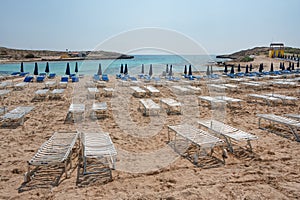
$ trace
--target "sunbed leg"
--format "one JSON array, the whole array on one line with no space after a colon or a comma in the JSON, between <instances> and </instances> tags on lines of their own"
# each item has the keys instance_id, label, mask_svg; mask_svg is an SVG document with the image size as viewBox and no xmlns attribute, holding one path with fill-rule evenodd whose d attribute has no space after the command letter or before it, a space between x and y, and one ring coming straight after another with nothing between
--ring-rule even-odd
<instances>
[{"instance_id":1,"label":"sunbed leg","mask_svg":"<svg viewBox=\"0 0 300 200\"><path fill-rule=\"evenodd\" d=\"M247 143L249 147L249 149L252 153L252 146L249 139L248 141L247 139Z\"/></svg>"},{"instance_id":2,"label":"sunbed leg","mask_svg":"<svg viewBox=\"0 0 300 200\"><path fill-rule=\"evenodd\" d=\"M64 171L65 169L65 174L66 180L68 178L67 165L67 161L65 161L65 162L64 165L65 163L64 169L65 167Z\"/></svg>"}]
</instances>

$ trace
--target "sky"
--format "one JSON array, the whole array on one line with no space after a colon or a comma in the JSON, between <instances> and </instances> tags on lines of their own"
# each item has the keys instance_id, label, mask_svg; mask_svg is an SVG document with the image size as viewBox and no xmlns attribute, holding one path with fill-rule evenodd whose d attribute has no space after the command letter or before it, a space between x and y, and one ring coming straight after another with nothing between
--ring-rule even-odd
<instances>
[{"instance_id":1,"label":"sky","mask_svg":"<svg viewBox=\"0 0 300 200\"><path fill-rule=\"evenodd\" d=\"M270 0L150 0L66 0L1 0L0 13L0 46L23 49L76 50L92 50L103 47L103 50L116 51L125 53L124 45L132 44L134 48L142 47L143 43L135 44L137 36L140 40L147 41L148 48L152 41L159 49L158 44L168 38L168 33L179 36L181 41L177 41L176 36L168 41L179 50L188 46L182 42L188 39L199 45L209 54L215 54L232 53L239 50L251 48L257 46L268 46L272 42L282 42L287 46L300 47L300 28L299 24L300 14L299 10L300 6L300 0L288 0L282 1ZM150 31L146 34L138 34L145 28L155 28L155 30L166 30L163 37ZM122 37L129 33L133 33L130 38ZM196 53L192 50L186 53Z\"/></svg>"}]
</instances>

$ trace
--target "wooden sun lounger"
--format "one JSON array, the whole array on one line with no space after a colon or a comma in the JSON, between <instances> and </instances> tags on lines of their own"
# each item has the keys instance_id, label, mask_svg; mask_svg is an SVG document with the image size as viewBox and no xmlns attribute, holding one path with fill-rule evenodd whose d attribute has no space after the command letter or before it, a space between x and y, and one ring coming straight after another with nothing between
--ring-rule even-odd
<instances>
[{"instance_id":1,"label":"wooden sun lounger","mask_svg":"<svg viewBox=\"0 0 300 200\"><path fill-rule=\"evenodd\" d=\"M143 115L147 116L154 115L158 115L160 111L160 106L153 101L154 100L148 99L140 99L139 110L141 110L143 114Z\"/></svg>"},{"instance_id":2,"label":"wooden sun lounger","mask_svg":"<svg viewBox=\"0 0 300 200\"><path fill-rule=\"evenodd\" d=\"M25 175L25 182L28 182L33 176L36 170L40 167L45 167L58 166L64 169L61 174L65 173L65 177L68 178L67 168L69 164L72 169L72 164L71 160L72 156L72 151L75 144L78 136L78 132L55 132L45 143L41 145L37 152L32 158L32 159L28 161L28 171ZM55 182L57 186L59 182L59 178L58 177ZM37 167L33 170L30 170L32 166Z\"/></svg>"},{"instance_id":3,"label":"wooden sun lounger","mask_svg":"<svg viewBox=\"0 0 300 200\"><path fill-rule=\"evenodd\" d=\"M286 96L286 95L275 94L269 93L271 94L264 94L267 96L278 98L282 100L283 104L287 104L289 101L293 103L295 106L298 99L297 97Z\"/></svg>"},{"instance_id":4,"label":"wooden sun lounger","mask_svg":"<svg viewBox=\"0 0 300 200\"><path fill-rule=\"evenodd\" d=\"M270 106L273 102L273 104L280 102L282 102L282 100L278 98L268 96L264 95L254 94L250 94L247 96L255 100L256 103L258 101L256 100L261 100L265 102L266 104Z\"/></svg>"},{"instance_id":5,"label":"wooden sun lounger","mask_svg":"<svg viewBox=\"0 0 300 200\"><path fill-rule=\"evenodd\" d=\"M141 88L136 86L131 86L133 87L129 87L135 92L133 92L133 96L138 97L136 98L141 98L146 96L146 91L142 89Z\"/></svg>"},{"instance_id":6,"label":"wooden sun lounger","mask_svg":"<svg viewBox=\"0 0 300 200\"><path fill-rule=\"evenodd\" d=\"M83 175L101 173L103 172L103 168L97 167L100 163L90 161L91 158L91 160L95 160L95 159L99 161L102 160L101 164L107 165L107 168L104 170L109 170L110 174L110 177L112 180L111 169L115 169L115 167L117 152L111 139L108 133L82 133L81 137L82 145L82 149L83 171Z\"/></svg>"},{"instance_id":7,"label":"wooden sun lounger","mask_svg":"<svg viewBox=\"0 0 300 200\"><path fill-rule=\"evenodd\" d=\"M167 105L166 106L166 110L167 114L182 114L182 105L181 103L176 101L176 100L169 98L164 98L160 100L161 104Z\"/></svg>"},{"instance_id":8,"label":"wooden sun lounger","mask_svg":"<svg viewBox=\"0 0 300 200\"><path fill-rule=\"evenodd\" d=\"M107 116L107 104L106 102L103 102L99 103L93 103L92 108L92 118L96 119L98 118L102 118Z\"/></svg>"},{"instance_id":9,"label":"wooden sun lounger","mask_svg":"<svg viewBox=\"0 0 300 200\"><path fill-rule=\"evenodd\" d=\"M23 125L24 124L24 120L25 116L35 107L27 106L20 106L4 114L1 118L1 125L4 126L11 126L13 124L19 125Z\"/></svg>"},{"instance_id":10,"label":"wooden sun lounger","mask_svg":"<svg viewBox=\"0 0 300 200\"><path fill-rule=\"evenodd\" d=\"M288 127L293 135L295 136L296 140L296 141L300 142L300 136L298 135L298 131L300 128L300 122L296 120L280 116L272 114L257 114L258 119L259 117L258 124L259 128L262 128L260 129L271 131L271 129L265 128L264 129L261 125L261 120L263 119L272 123L274 122L275 123L281 124Z\"/></svg>"},{"instance_id":11,"label":"wooden sun lounger","mask_svg":"<svg viewBox=\"0 0 300 200\"><path fill-rule=\"evenodd\" d=\"M249 133L243 131L235 128L216 120L201 120L197 122L200 124L198 125L200 125L207 128L217 134L223 136L227 144L230 151L233 152L234 152L232 145L233 142L238 142L247 141L247 146L249 146L249 150L252 151L252 146L250 142L251 140L255 140L259 138L258 137Z\"/></svg>"},{"instance_id":12,"label":"wooden sun lounger","mask_svg":"<svg viewBox=\"0 0 300 200\"><path fill-rule=\"evenodd\" d=\"M220 139L212 135L207 132L193 127L193 126L186 124L181 124L183 125L168 126L168 139L170 143L171 141L171 134L169 133L173 132L175 133L174 138L172 138L175 151L176 151L176 145L177 137L179 136L183 138L187 141L190 142L196 146L197 146L197 151L196 151L194 163L198 163L199 154L201 149L210 149L210 156L212 156L213 152L215 146L222 145L224 142Z\"/></svg>"},{"instance_id":13,"label":"wooden sun lounger","mask_svg":"<svg viewBox=\"0 0 300 200\"><path fill-rule=\"evenodd\" d=\"M158 89L152 86L145 86L145 87L149 92L151 96L159 96L160 92Z\"/></svg>"}]
</instances>

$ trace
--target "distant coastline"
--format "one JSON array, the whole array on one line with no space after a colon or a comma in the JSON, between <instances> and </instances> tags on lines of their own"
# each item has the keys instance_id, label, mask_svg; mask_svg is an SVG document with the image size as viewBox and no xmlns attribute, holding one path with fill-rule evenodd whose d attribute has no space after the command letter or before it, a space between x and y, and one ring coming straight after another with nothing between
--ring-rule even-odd
<instances>
[{"instance_id":1,"label":"distant coastline","mask_svg":"<svg viewBox=\"0 0 300 200\"><path fill-rule=\"evenodd\" d=\"M13 49L4 47L0 47L0 63L4 64L7 63L31 62L48 61L48 62L55 61L66 61L85 60L89 60L124 59L131 59L135 56L123 54L115 52L101 51L59 51L39 50L35 50Z\"/></svg>"}]
</instances>

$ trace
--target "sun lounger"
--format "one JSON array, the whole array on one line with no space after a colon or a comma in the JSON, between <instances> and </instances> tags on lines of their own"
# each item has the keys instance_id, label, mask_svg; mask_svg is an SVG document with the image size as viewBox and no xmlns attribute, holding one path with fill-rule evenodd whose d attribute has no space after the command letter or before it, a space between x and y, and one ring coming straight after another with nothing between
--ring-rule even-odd
<instances>
[{"instance_id":1,"label":"sun lounger","mask_svg":"<svg viewBox=\"0 0 300 200\"><path fill-rule=\"evenodd\" d=\"M34 77L33 76L29 76L29 75L25 77L23 81L26 82L32 82Z\"/></svg>"},{"instance_id":2,"label":"sun lounger","mask_svg":"<svg viewBox=\"0 0 300 200\"><path fill-rule=\"evenodd\" d=\"M45 82L45 88L50 89L52 89L56 87L56 82L54 81L49 81Z\"/></svg>"},{"instance_id":3,"label":"sun lounger","mask_svg":"<svg viewBox=\"0 0 300 200\"><path fill-rule=\"evenodd\" d=\"M60 89L66 89L68 85L68 82L59 82L57 87Z\"/></svg>"},{"instance_id":4,"label":"sun lounger","mask_svg":"<svg viewBox=\"0 0 300 200\"><path fill-rule=\"evenodd\" d=\"M106 102L103 102L99 103L93 103L92 108L92 118L96 119L98 118L102 118L107 116L107 104Z\"/></svg>"},{"instance_id":5,"label":"sun lounger","mask_svg":"<svg viewBox=\"0 0 300 200\"><path fill-rule=\"evenodd\" d=\"M217 106L221 106L226 104L226 101L218 99L214 98L216 97L206 96L198 96L198 100L199 100L198 104L201 105L202 105L202 102L206 102L210 104L208 105Z\"/></svg>"},{"instance_id":6,"label":"sun lounger","mask_svg":"<svg viewBox=\"0 0 300 200\"><path fill-rule=\"evenodd\" d=\"M39 76L37 76L36 79L37 82L43 82L45 78L45 76L41 75Z\"/></svg>"},{"instance_id":7,"label":"sun lounger","mask_svg":"<svg viewBox=\"0 0 300 200\"><path fill-rule=\"evenodd\" d=\"M83 171L83 175L87 175L101 173L101 174L106 171L108 171L110 175L110 179L112 179L111 169L115 169L115 167L117 152L111 139L108 133L82 133L81 137L82 145L82 151Z\"/></svg>"},{"instance_id":8,"label":"sun lounger","mask_svg":"<svg viewBox=\"0 0 300 200\"><path fill-rule=\"evenodd\" d=\"M25 124L24 123L24 120L25 116L35 107L28 107L20 106L4 114L1 118L1 125L4 126L21 125Z\"/></svg>"},{"instance_id":9,"label":"sun lounger","mask_svg":"<svg viewBox=\"0 0 300 200\"><path fill-rule=\"evenodd\" d=\"M222 145L224 142L220 139L212 135L207 132L193 127L193 126L186 124L181 124L183 125L168 126L168 138L169 142L173 141L173 143L175 151L177 151L176 149L176 145L178 136L191 143L197 147L197 150L194 157L194 163L198 164L198 160L200 151L202 149L209 149L210 151L210 156L212 156L215 145L216 146ZM171 132L174 132L174 138L171 138Z\"/></svg>"},{"instance_id":10,"label":"sun lounger","mask_svg":"<svg viewBox=\"0 0 300 200\"><path fill-rule=\"evenodd\" d=\"M300 128L300 122L296 120L280 116L272 114L257 114L257 116L259 119L258 124L259 128L266 130L271 131L271 129L265 128L264 129L261 125L261 120L263 119L272 123L276 123L281 124L288 127L292 134L295 136L296 140L296 141L300 142L300 137L297 132Z\"/></svg>"},{"instance_id":11,"label":"sun lounger","mask_svg":"<svg viewBox=\"0 0 300 200\"><path fill-rule=\"evenodd\" d=\"M0 112L1 116L3 113L4 115L6 111L6 107L0 107Z\"/></svg>"},{"instance_id":12,"label":"sun lounger","mask_svg":"<svg viewBox=\"0 0 300 200\"><path fill-rule=\"evenodd\" d=\"M133 92L133 96L138 97L136 98L141 98L146 96L146 91L142 89L141 88L136 86L131 86L133 87L129 87L135 92Z\"/></svg>"},{"instance_id":13,"label":"sun lounger","mask_svg":"<svg viewBox=\"0 0 300 200\"><path fill-rule=\"evenodd\" d=\"M61 78L61 82L68 82L69 80L69 76L62 76Z\"/></svg>"},{"instance_id":14,"label":"sun lounger","mask_svg":"<svg viewBox=\"0 0 300 200\"><path fill-rule=\"evenodd\" d=\"M44 143L43 143L31 160L28 161L28 171L25 175L25 182L29 182L34 176L34 175L40 167L47 167L49 168L54 166L62 168L61 176L64 172L67 179L68 177L68 164L72 169L72 156L73 148L77 140L78 132L56 132ZM56 177L55 181L55 185L59 185L59 178L61 177ZM31 167L35 167L35 169L31 170Z\"/></svg>"},{"instance_id":15,"label":"sun lounger","mask_svg":"<svg viewBox=\"0 0 300 200\"><path fill-rule=\"evenodd\" d=\"M273 102L273 104L278 103L283 101L281 99L269 96L256 94L249 94L248 97L255 100L256 103L258 100L262 100L264 102L268 105L270 106Z\"/></svg>"},{"instance_id":16,"label":"sun lounger","mask_svg":"<svg viewBox=\"0 0 300 200\"><path fill-rule=\"evenodd\" d=\"M5 97L6 96L12 91L9 90L0 90L0 98L2 102Z\"/></svg>"},{"instance_id":17,"label":"sun lounger","mask_svg":"<svg viewBox=\"0 0 300 200\"><path fill-rule=\"evenodd\" d=\"M164 98L160 100L161 104L164 104L166 106L166 110L167 114L182 114L182 105L181 103L176 101L176 100L168 98Z\"/></svg>"},{"instance_id":18,"label":"sun lounger","mask_svg":"<svg viewBox=\"0 0 300 200\"><path fill-rule=\"evenodd\" d=\"M50 73L48 76L49 79L51 79L55 78L56 74L57 73Z\"/></svg>"},{"instance_id":19,"label":"sun lounger","mask_svg":"<svg viewBox=\"0 0 300 200\"><path fill-rule=\"evenodd\" d=\"M13 82L11 81L4 81L6 82L1 82L0 85L0 89L6 89L13 86Z\"/></svg>"},{"instance_id":20,"label":"sun lounger","mask_svg":"<svg viewBox=\"0 0 300 200\"><path fill-rule=\"evenodd\" d=\"M237 91L238 90L238 86L234 84L224 84L222 85L226 87L226 90L231 91Z\"/></svg>"},{"instance_id":21,"label":"sun lounger","mask_svg":"<svg viewBox=\"0 0 300 200\"><path fill-rule=\"evenodd\" d=\"M226 87L222 85L212 84L208 84L207 86L209 90L216 91L225 91L227 88Z\"/></svg>"},{"instance_id":22,"label":"sun lounger","mask_svg":"<svg viewBox=\"0 0 300 200\"><path fill-rule=\"evenodd\" d=\"M49 89L40 89L42 90L37 90L35 93L34 100L39 100L46 99L48 95L49 91Z\"/></svg>"},{"instance_id":23,"label":"sun lounger","mask_svg":"<svg viewBox=\"0 0 300 200\"><path fill-rule=\"evenodd\" d=\"M286 96L286 95L275 94L269 93L271 94L264 94L267 96L278 98L282 100L283 104L288 104L286 103L291 102L295 105L297 104L295 103L299 100L298 99L297 97Z\"/></svg>"},{"instance_id":24,"label":"sun lounger","mask_svg":"<svg viewBox=\"0 0 300 200\"><path fill-rule=\"evenodd\" d=\"M255 140L259 138L258 137L249 133L243 131L225 124L222 122L215 120L201 120L197 122L200 123L198 124L212 131L216 134L219 135L224 138L227 144L230 151L233 152L234 152L232 145L233 141L235 143L246 141L250 151L252 151L252 146L250 142L251 140Z\"/></svg>"},{"instance_id":25,"label":"sun lounger","mask_svg":"<svg viewBox=\"0 0 300 200\"><path fill-rule=\"evenodd\" d=\"M49 97L49 98L54 99L62 99L63 98L63 94L65 90L66 89L54 89L54 90L50 92Z\"/></svg>"},{"instance_id":26,"label":"sun lounger","mask_svg":"<svg viewBox=\"0 0 300 200\"><path fill-rule=\"evenodd\" d=\"M239 84L241 84L241 87L242 85L245 89L250 88L259 89L263 89L263 84L262 84L258 82L244 82Z\"/></svg>"},{"instance_id":27,"label":"sun lounger","mask_svg":"<svg viewBox=\"0 0 300 200\"><path fill-rule=\"evenodd\" d=\"M143 115L147 116L154 115L158 115L160 110L160 106L153 101L154 100L148 99L140 99L139 110L141 110L143 114Z\"/></svg>"},{"instance_id":28,"label":"sun lounger","mask_svg":"<svg viewBox=\"0 0 300 200\"><path fill-rule=\"evenodd\" d=\"M217 97L213 97L220 100L226 101L226 103L230 106L235 103L237 103L241 108L241 102L244 100L229 97L225 96L215 96Z\"/></svg>"},{"instance_id":29,"label":"sun lounger","mask_svg":"<svg viewBox=\"0 0 300 200\"><path fill-rule=\"evenodd\" d=\"M75 121L75 122L80 120L84 119L85 109L85 105L83 104L74 104L72 103L69 108L69 113L68 111L67 119Z\"/></svg>"},{"instance_id":30,"label":"sun lounger","mask_svg":"<svg viewBox=\"0 0 300 200\"><path fill-rule=\"evenodd\" d=\"M112 97L113 96L114 88L103 88L105 98L106 97Z\"/></svg>"},{"instance_id":31,"label":"sun lounger","mask_svg":"<svg viewBox=\"0 0 300 200\"><path fill-rule=\"evenodd\" d=\"M176 84L176 86L172 86L172 88L173 88L175 93L185 95L190 94L193 92L189 89L181 86L177 86Z\"/></svg>"},{"instance_id":32,"label":"sun lounger","mask_svg":"<svg viewBox=\"0 0 300 200\"><path fill-rule=\"evenodd\" d=\"M290 118L297 119L295 120L300 121L300 114L286 114L285 116L289 117Z\"/></svg>"},{"instance_id":33,"label":"sun lounger","mask_svg":"<svg viewBox=\"0 0 300 200\"><path fill-rule=\"evenodd\" d=\"M28 83L24 82L21 82L14 85L14 87L15 90L23 90L27 85L28 87Z\"/></svg>"},{"instance_id":34,"label":"sun lounger","mask_svg":"<svg viewBox=\"0 0 300 200\"><path fill-rule=\"evenodd\" d=\"M296 82L284 81L273 81L272 83L273 85L278 87L285 88L296 87L297 85L297 83Z\"/></svg>"},{"instance_id":35,"label":"sun lounger","mask_svg":"<svg viewBox=\"0 0 300 200\"><path fill-rule=\"evenodd\" d=\"M145 87L149 92L151 96L159 96L160 92L159 90L152 86L145 86Z\"/></svg>"},{"instance_id":36,"label":"sun lounger","mask_svg":"<svg viewBox=\"0 0 300 200\"><path fill-rule=\"evenodd\" d=\"M100 93L99 94L99 89L95 88L88 88L88 98L94 98L92 99L99 97Z\"/></svg>"},{"instance_id":37,"label":"sun lounger","mask_svg":"<svg viewBox=\"0 0 300 200\"><path fill-rule=\"evenodd\" d=\"M192 90L194 94L198 94L197 95L201 94L201 88L189 85L187 85L186 88Z\"/></svg>"}]
</instances>

